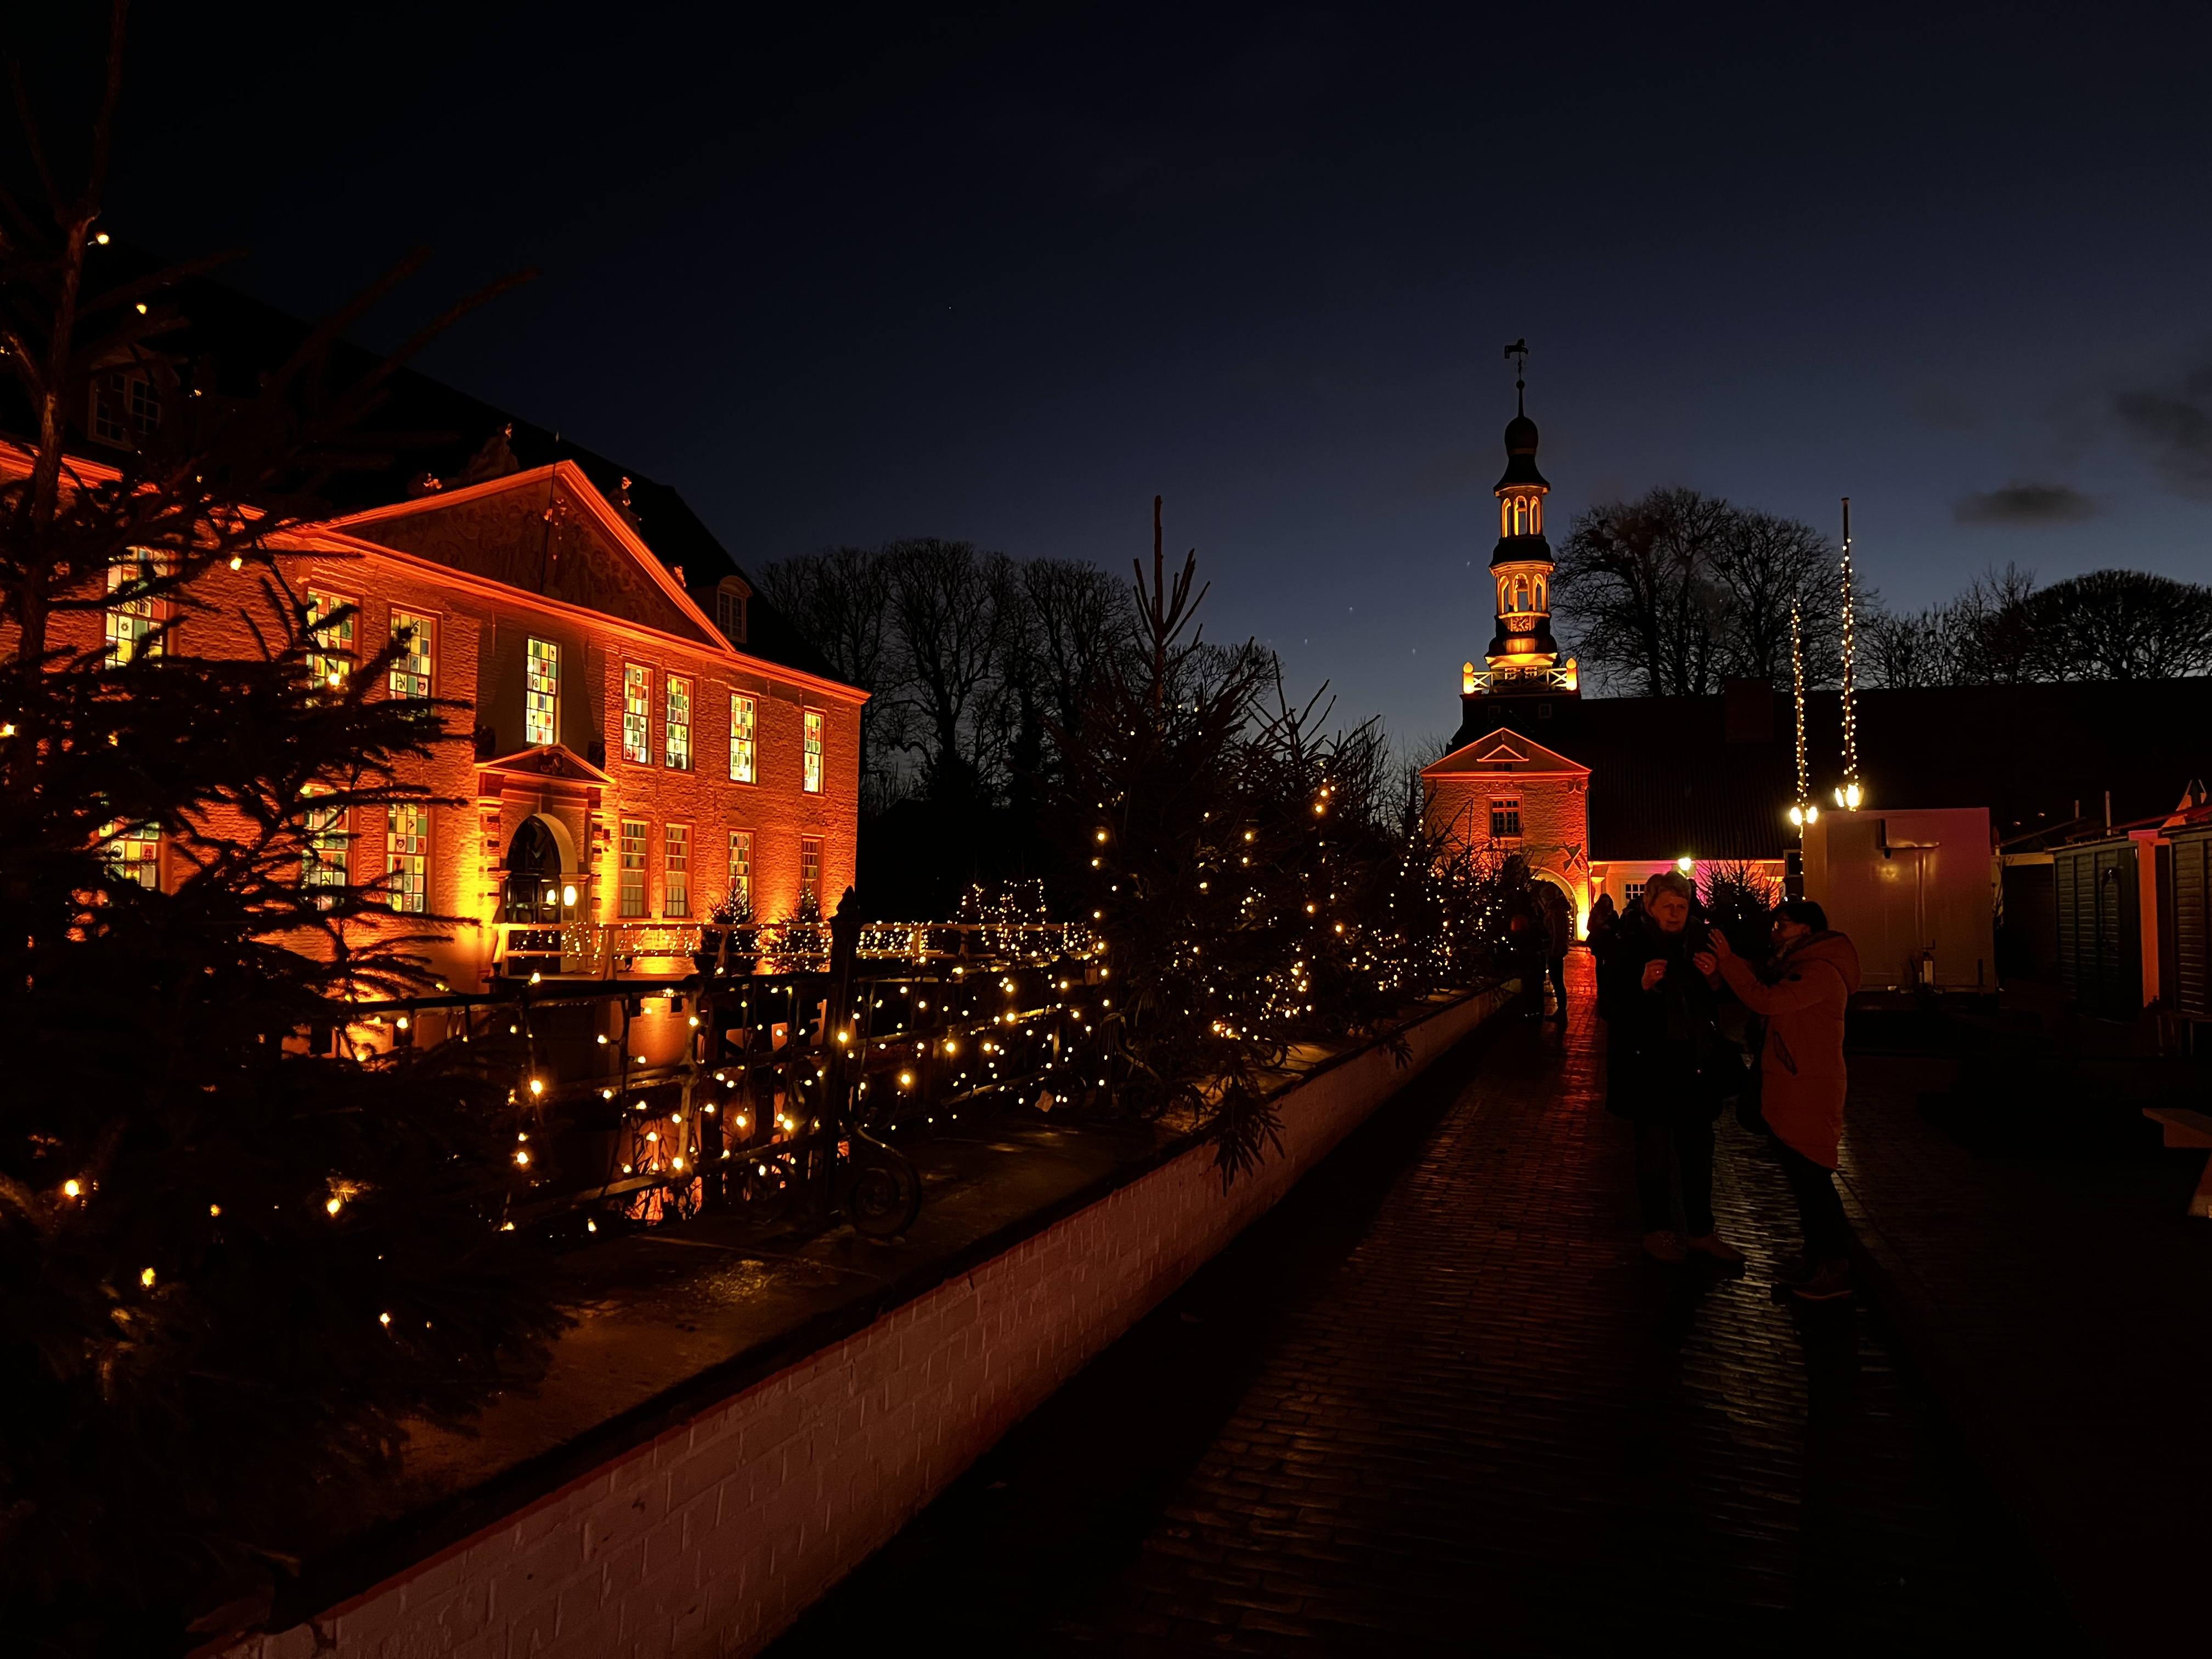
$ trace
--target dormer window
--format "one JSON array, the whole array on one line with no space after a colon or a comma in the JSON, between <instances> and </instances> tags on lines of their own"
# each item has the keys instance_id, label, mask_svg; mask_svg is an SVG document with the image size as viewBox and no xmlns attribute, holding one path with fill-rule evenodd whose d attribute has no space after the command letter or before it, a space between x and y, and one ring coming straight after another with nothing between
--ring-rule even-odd
<instances>
[{"instance_id":1,"label":"dormer window","mask_svg":"<svg viewBox=\"0 0 2212 1659\"><path fill-rule=\"evenodd\" d=\"M162 412L159 389L150 376L137 368L103 372L94 378L90 426L92 435L103 442L134 447L159 427Z\"/></svg>"},{"instance_id":2,"label":"dormer window","mask_svg":"<svg viewBox=\"0 0 2212 1659\"><path fill-rule=\"evenodd\" d=\"M717 628L732 644L744 645L747 637L747 605L752 591L741 579L732 576L722 579L717 587L715 596L715 621Z\"/></svg>"}]
</instances>

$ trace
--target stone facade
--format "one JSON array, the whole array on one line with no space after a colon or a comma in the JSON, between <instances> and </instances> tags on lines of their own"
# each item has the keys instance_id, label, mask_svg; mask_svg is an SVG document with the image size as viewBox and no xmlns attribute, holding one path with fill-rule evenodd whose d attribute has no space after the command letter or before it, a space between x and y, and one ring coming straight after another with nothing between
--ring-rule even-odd
<instances>
[{"instance_id":1,"label":"stone facade","mask_svg":"<svg viewBox=\"0 0 2212 1659\"><path fill-rule=\"evenodd\" d=\"M401 773L442 797L421 824L394 825L380 811L344 826L352 880L390 877L402 832L420 864L421 909L467 921L434 956L434 969L456 989L479 988L497 968L511 893L509 854L520 834L553 855L538 867L556 877L556 926L574 939L592 924L696 924L744 880L756 921L787 919L810 891L830 913L855 876L862 690L746 653L702 612L617 507L568 462L274 536L276 572L296 591L354 609L349 648L356 659L374 655L403 618L424 635L416 681L382 690L456 699L469 706L460 738ZM274 619L264 571L209 572L172 632L170 650L216 657L257 653ZM58 621L55 644L96 648L105 623L96 611ZM751 717L750 761L733 769L733 720ZM543 689L532 708L532 671Z\"/></svg>"}]
</instances>

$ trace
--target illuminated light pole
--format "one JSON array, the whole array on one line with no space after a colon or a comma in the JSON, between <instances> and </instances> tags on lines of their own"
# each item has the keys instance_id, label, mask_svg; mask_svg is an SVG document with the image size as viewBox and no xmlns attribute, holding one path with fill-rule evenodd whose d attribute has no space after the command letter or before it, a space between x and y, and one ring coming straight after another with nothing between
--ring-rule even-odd
<instances>
[{"instance_id":1,"label":"illuminated light pole","mask_svg":"<svg viewBox=\"0 0 2212 1659\"><path fill-rule=\"evenodd\" d=\"M1790 821L1799 831L1800 842L1793 868L1785 867L1785 890L1791 897L1802 897L1804 833L1806 827L1817 820L1819 809L1810 799L1801 610L1793 600L1790 617L1796 777L1796 798L1787 814Z\"/></svg>"},{"instance_id":2,"label":"illuminated light pole","mask_svg":"<svg viewBox=\"0 0 2212 1659\"><path fill-rule=\"evenodd\" d=\"M1843 540L1841 565L1843 784L1835 793L1838 805L1853 811L1858 809L1863 795L1858 772L1855 691L1855 623L1849 497L1842 497Z\"/></svg>"}]
</instances>

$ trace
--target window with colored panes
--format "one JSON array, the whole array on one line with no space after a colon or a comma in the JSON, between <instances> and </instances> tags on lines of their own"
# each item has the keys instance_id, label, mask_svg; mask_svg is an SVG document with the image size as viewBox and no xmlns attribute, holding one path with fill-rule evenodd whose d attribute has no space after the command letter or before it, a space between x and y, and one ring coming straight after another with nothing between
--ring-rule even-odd
<instances>
[{"instance_id":1,"label":"window with colored panes","mask_svg":"<svg viewBox=\"0 0 2212 1659\"><path fill-rule=\"evenodd\" d=\"M671 823L664 828L664 915L670 917L689 916L689 826Z\"/></svg>"},{"instance_id":2,"label":"window with colored panes","mask_svg":"<svg viewBox=\"0 0 2212 1659\"><path fill-rule=\"evenodd\" d=\"M691 681L687 678L670 676L665 684L665 763L672 770L690 770L691 763Z\"/></svg>"},{"instance_id":3,"label":"window with colored panes","mask_svg":"<svg viewBox=\"0 0 2212 1659\"><path fill-rule=\"evenodd\" d=\"M111 874L118 879L130 881L150 890L159 889L160 833L157 825L128 827L112 823L102 829L106 845L104 858Z\"/></svg>"},{"instance_id":4,"label":"window with colored panes","mask_svg":"<svg viewBox=\"0 0 2212 1659\"><path fill-rule=\"evenodd\" d=\"M309 657L309 673L312 683L331 690L342 690L353 665L356 616L349 609L350 601L311 590L307 593L308 631L313 649Z\"/></svg>"},{"instance_id":5,"label":"window with colored panes","mask_svg":"<svg viewBox=\"0 0 2212 1659\"><path fill-rule=\"evenodd\" d=\"M390 805L387 817L386 890L389 907L396 912L420 914L427 911L430 824L430 810L426 803L412 802Z\"/></svg>"},{"instance_id":6,"label":"window with colored panes","mask_svg":"<svg viewBox=\"0 0 2212 1659\"><path fill-rule=\"evenodd\" d=\"M801 856L800 886L802 904L818 909L821 900L821 860L822 841L816 837L804 837L801 842Z\"/></svg>"},{"instance_id":7,"label":"window with colored panes","mask_svg":"<svg viewBox=\"0 0 2212 1659\"><path fill-rule=\"evenodd\" d=\"M1521 816L1521 804L1518 799L1492 799L1491 805L1491 837L1494 840L1516 840L1522 837Z\"/></svg>"},{"instance_id":8,"label":"window with colored panes","mask_svg":"<svg viewBox=\"0 0 2212 1659\"><path fill-rule=\"evenodd\" d=\"M804 716L804 761L803 787L806 793L822 793L823 787L823 736L824 717L821 711L806 710Z\"/></svg>"},{"instance_id":9,"label":"window with colored panes","mask_svg":"<svg viewBox=\"0 0 2212 1659\"><path fill-rule=\"evenodd\" d=\"M731 699L731 722L730 775L732 781L750 783L756 781L756 737L757 714L757 700L753 696L733 694Z\"/></svg>"},{"instance_id":10,"label":"window with colored panes","mask_svg":"<svg viewBox=\"0 0 2212 1659\"><path fill-rule=\"evenodd\" d=\"M734 830L729 833L728 896L738 909L741 919L750 919L751 908L752 832Z\"/></svg>"},{"instance_id":11,"label":"window with colored panes","mask_svg":"<svg viewBox=\"0 0 2212 1659\"><path fill-rule=\"evenodd\" d=\"M303 886L333 889L345 887L348 880L348 842L345 811L342 808L309 808L306 815L301 874ZM319 908L328 909L335 900L331 896L318 897Z\"/></svg>"},{"instance_id":12,"label":"window with colored panes","mask_svg":"<svg viewBox=\"0 0 2212 1659\"><path fill-rule=\"evenodd\" d=\"M426 699L433 695L434 623L431 619L394 610L390 616L390 633L401 653L393 662L389 673L389 693L397 699Z\"/></svg>"},{"instance_id":13,"label":"window with colored panes","mask_svg":"<svg viewBox=\"0 0 2212 1659\"><path fill-rule=\"evenodd\" d=\"M526 669L525 744L528 747L551 746L558 742L561 686L561 649L558 643L532 637L528 640Z\"/></svg>"},{"instance_id":14,"label":"window with colored panes","mask_svg":"<svg viewBox=\"0 0 2212 1659\"><path fill-rule=\"evenodd\" d=\"M648 765L652 763L650 737L650 669L633 665L625 667L623 756L626 761Z\"/></svg>"},{"instance_id":15,"label":"window with colored panes","mask_svg":"<svg viewBox=\"0 0 2212 1659\"><path fill-rule=\"evenodd\" d=\"M618 914L623 919L643 918L647 914L647 825L641 821L623 820L620 830Z\"/></svg>"},{"instance_id":16,"label":"window with colored panes","mask_svg":"<svg viewBox=\"0 0 2212 1659\"><path fill-rule=\"evenodd\" d=\"M153 636L157 605L152 598L142 596L112 601L105 611L105 635L109 664L118 666L159 650L159 642ZM152 556L134 549L108 567L107 591L111 595L142 586L153 580L158 571Z\"/></svg>"}]
</instances>

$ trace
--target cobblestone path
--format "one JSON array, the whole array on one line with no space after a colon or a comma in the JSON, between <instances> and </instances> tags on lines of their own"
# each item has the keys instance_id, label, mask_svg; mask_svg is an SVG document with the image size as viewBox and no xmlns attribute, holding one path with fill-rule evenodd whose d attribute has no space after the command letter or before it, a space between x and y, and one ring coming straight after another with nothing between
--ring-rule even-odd
<instances>
[{"instance_id":1,"label":"cobblestone path","mask_svg":"<svg viewBox=\"0 0 2212 1659\"><path fill-rule=\"evenodd\" d=\"M2060 1603L1937 1416L1858 1306L1778 1301L1765 1277L1790 1211L1783 1181L1758 1144L1724 1118L1716 1195L1722 1231L1753 1254L1749 1273L1663 1268L1640 1255L1627 1127L1602 1110L1601 1045L1582 957L1566 1030L1507 1020L1396 1103L1265 1220L1015 1432L778 1645L781 1655L852 1651L860 1639L957 1642L972 1652L1344 1654L1692 1652L2081 1651Z\"/></svg>"}]
</instances>

